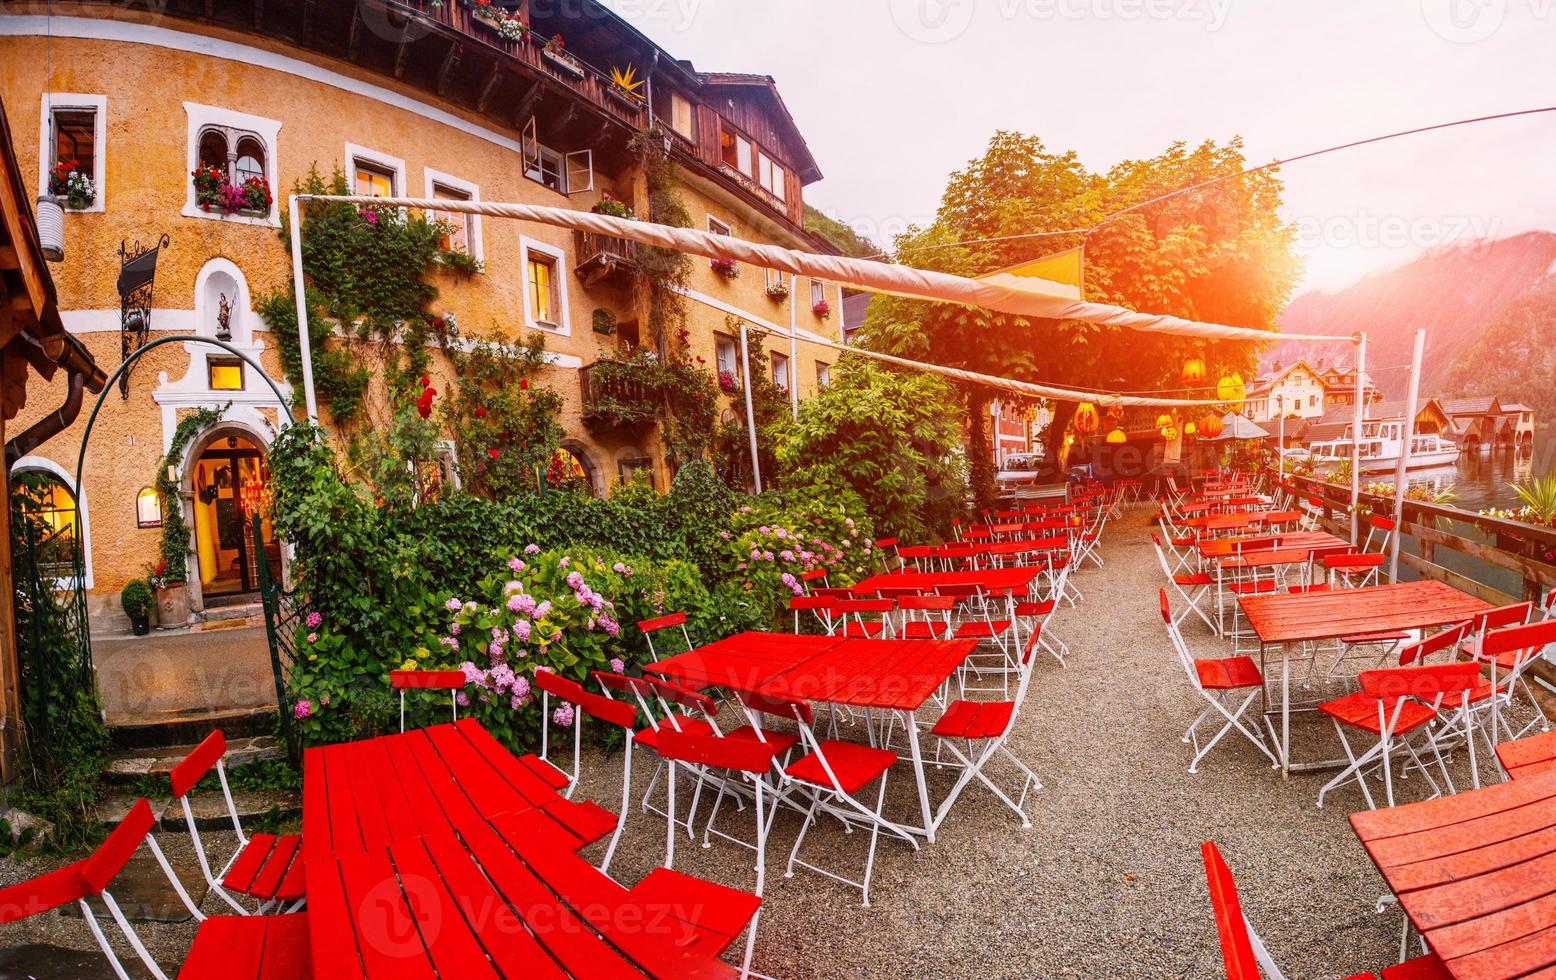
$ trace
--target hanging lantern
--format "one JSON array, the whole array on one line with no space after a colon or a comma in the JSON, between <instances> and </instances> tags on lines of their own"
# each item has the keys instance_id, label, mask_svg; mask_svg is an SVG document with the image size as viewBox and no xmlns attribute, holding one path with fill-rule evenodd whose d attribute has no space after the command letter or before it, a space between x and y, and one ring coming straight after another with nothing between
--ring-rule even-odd
<instances>
[{"instance_id":1,"label":"hanging lantern","mask_svg":"<svg viewBox=\"0 0 1556 980\"><path fill-rule=\"evenodd\" d=\"M1194 436L1197 430L1195 423L1189 422L1184 425L1183 429L1185 436Z\"/></svg>"},{"instance_id":2,"label":"hanging lantern","mask_svg":"<svg viewBox=\"0 0 1556 980\"><path fill-rule=\"evenodd\" d=\"M1173 422L1171 415L1164 413L1158 415L1156 422L1156 426L1159 428L1165 428L1171 426Z\"/></svg>"},{"instance_id":3,"label":"hanging lantern","mask_svg":"<svg viewBox=\"0 0 1556 980\"><path fill-rule=\"evenodd\" d=\"M1198 424L1198 432L1204 439L1215 439L1223 430L1222 420L1214 414L1209 414Z\"/></svg>"},{"instance_id":4,"label":"hanging lantern","mask_svg":"<svg viewBox=\"0 0 1556 980\"><path fill-rule=\"evenodd\" d=\"M37 198L36 221L41 249L46 261L61 262L64 256L64 232L63 209L58 199L48 193Z\"/></svg>"},{"instance_id":5,"label":"hanging lantern","mask_svg":"<svg viewBox=\"0 0 1556 980\"><path fill-rule=\"evenodd\" d=\"M1127 436L1123 429L1119 428L1114 428L1106 434L1105 441L1108 444L1115 445L1124 444L1127 440Z\"/></svg>"},{"instance_id":6,"label":"hanging lantern","mask_svg":"<svg viewBox=\"0 0 1556 980\"><path fill-rule=\"evenodd\" d=\"M1181 379L1183 387L1190 388L1202 386L1206 376L1206 367L1204 359L1196 356L1185 360L1182 368Z\"/></svg>"},{"instance_id":7,"label":"hanging lantern","mask_svg":"<svg viewBox=\"0 0 1556 980\"><path fill-rule=\"evenodd\" d=\"M1098 412L1091 402L1083 402L1078 405L1074 418L1073 423L1076 432L1085 435L1089 435L1097 431L1099 424Z\"/></svg>"},{"instance_id":8,"label":"hanging lantern","mask_svg":"<svg viewBox=\"0 0 1556 980\"><path fill-rule=\"evenodd\" d=\"M1218 398L1223 401L1230 403L1240 403L1245 400L1246 394L1244 382L1240 373L1233 372L1219 379L1217 387Z\"/></svg>"}]
</instances>

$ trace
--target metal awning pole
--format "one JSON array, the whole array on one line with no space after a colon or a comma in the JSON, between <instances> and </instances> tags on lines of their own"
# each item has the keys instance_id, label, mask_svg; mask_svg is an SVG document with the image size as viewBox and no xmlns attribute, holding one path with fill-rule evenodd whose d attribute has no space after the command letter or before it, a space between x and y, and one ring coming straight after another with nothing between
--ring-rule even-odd
<instances>
[{"instance_id":1,"label":"metal awning pole","mask_svg":"<svg viewBox=\"0 0 1556 980\"><path fill-rule=\"evenodd\" d=\"M743 388L754 484L756 493L762 493L763 489L758 452L758 441L754 415L754 409L752 391L752 380L747 337L748 327L743 321L740 325L740 346L744 379Z\"/></svg>"},{"instance_id":2,"label":"metal awning pole","mask_svg":"<svg viewBox=\"0 0 1556 980\"><path fill-rule=\"evenodd\" d=\"M1361 482L1361 449L1362 431L1365 414L1365 397L1364 386L1367 339L1365 333L1357 333L1356 338L1357 349L1355 391L1355 404L1353 416L1352 443L1352 463L1350 513L1351 517L1350 538L1353 546L1359 542L1359 515L1358 510Z\"/></svg>"},{"instance_id":3,"label":"metal awning pole","mask_svg":"<svg viewBox=\"0 0 1556 980\"><path fill-rule=\"evenodd\" d=\"M797 320L797 275L791 273L789 299L790 325L789 333L790 353L788 376L792 417L798 421L798 375Z\"/></svg>"},{"instance_id":4,"label":"metal awning pole","mask_svg":"<svg viewBox=\"0 0 1556 980\"><path fill-rule=\"evenodd\" d=\"M1403 525L1403 513L1407 487L1407 473L1414 435L1425 338L1425 329L1416 329L1405 412L1402 450L1396 467L1393 518L1395 529L1392 537L1390 571L1390 582L1397 582Z\"/></svg>"},{"instance_id":5,"label":"metal awning pole","mask_svg":"<svg viewBox=\"0 0 1556 980\"><path fill-rule=\"evenodd\" d=\"M296 311L302 369L305 406L309 422L318 423L318 417L311 361L311 347L305 293L301 247L301 226L298 194L291 194L288 200L290 242Z\"/></svg>"}]
</instances>

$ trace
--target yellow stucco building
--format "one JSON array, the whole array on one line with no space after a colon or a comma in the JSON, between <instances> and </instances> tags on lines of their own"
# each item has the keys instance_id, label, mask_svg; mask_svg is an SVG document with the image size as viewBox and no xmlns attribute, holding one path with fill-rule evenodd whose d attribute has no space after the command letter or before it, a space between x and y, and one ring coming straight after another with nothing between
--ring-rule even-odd
<instances>
[{"instance_id":1,"label":"yellow stucco building","mask_svg":"<svg viewBox=\"0 0 1556 980\"><path fill-rule=\"evenodd\" d=\"M148 337L179 333L228 337L301 406L301 379L283 377L275 339L254 309L258 298L290 285L289 256L279 237L286 191L314 166L327 176L338 168L358 193L523 202L589 210L607 194L646 214L646 178L628 143L640 131L658 131L680 171L680 190L697 228L813 251L833 250L803 229L803 188L821 173L770 77L697 72L598 4L506 5L505 13L481 15L467 0L329 3L318 0L171 1L146 9L108 2L0 3L0 95L12 119L20 165L47 192L56 166L75 161L74 199L66 199L64 260L53 267L63 322L106 369L120 363L126 312L119 287L126 249L157 247ZM174 343L150 352L132 369L122 400L116 390L97 423L80 489L73 475L84 419L12 469L46 471L59 479L62 508L78 492L94 617L117 616L116 592L158 556L160 512L148 488L179 421L199 409L230 405L221 421L194 436L177 477L193 542L188 561L192 609L247 601L260 560L280 567L284 543L251 555L234 508L265 479L264 453L278 426L278 407L270 386L212 348ZM629 249L552 227L488 218L456 220L451 245L483 263L477 275L433 272L438 311L455 314L463 342L484 337L519 340L541 330L550 356L541 381L562 396L564 441L600 494L625 475L647 467L662 490L670 479L655 429L615 434L587 426L580 381L591 363L616 358L646 320L646 299L627 276L601 269L599 253L630 255ZM776 277L755 268L729 279L698 258L684 290L691 350L717 369L738 370L738 348L726 328L730 316L772 332L760 370L803 398L823 383L837 352L810 340L840 340L842 297L836 285L799 279L785 298L769 294ZM204 166L235 187L257 178L272 192L268 209L203 208L193 171ZM19 426L53 409L66 394L31 398ZM629 68L644 82L633 98L612 84L609 72ZM621 327L610 335L592 329L596 310L606 310Z\"/></svg>"}]
</instances>

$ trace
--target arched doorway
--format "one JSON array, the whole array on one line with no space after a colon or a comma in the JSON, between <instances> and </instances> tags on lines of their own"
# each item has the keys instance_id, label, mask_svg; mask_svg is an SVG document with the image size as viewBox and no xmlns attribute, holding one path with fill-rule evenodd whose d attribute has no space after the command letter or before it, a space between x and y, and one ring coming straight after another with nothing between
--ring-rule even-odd
<instances>
[{"instance_id":1,"label":"arched doorway","mask_svg":"<svg viewBox=\"0 0 1556 980\"><path fill-rule=\"evenodd\" d=\"M242 427L222 424L196 443L185 470L185 482L192 509L190 524L195 554L193 563L204 607L251 601L260 584L260 563L267 564L270 576L279 581L282 573L282 552L269 519L270 476L263 442ZM253 521L260 521L262 544L256 545Z\"/></svg>"},{"instance_id":2,"label":"arched doorway","mask_svg":"<svg viewBox=\"0 0 1556 980\"><path fill-rule=\"evenodd\" d=\"M553 486L561 486L567 483L582 483L592 496L605 497L604 477L586 446L577 440L563 439L547 468L547 483Z\"/></svg>"}]
</instances>

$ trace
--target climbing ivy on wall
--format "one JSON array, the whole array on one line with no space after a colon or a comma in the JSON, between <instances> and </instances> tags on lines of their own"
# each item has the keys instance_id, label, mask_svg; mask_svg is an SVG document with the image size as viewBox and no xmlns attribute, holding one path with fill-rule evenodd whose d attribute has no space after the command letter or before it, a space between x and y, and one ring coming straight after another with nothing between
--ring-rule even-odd
<instances>
[{"instance_id":1,"label":"climbing ivy on wall","mask_svg":"<svg viewBox=\"0 0 1556 980\"><path fill-rule=\"evenodd\" d=\"M164 583L173 584L187 582L187 560L190 543L190 530L184 519L182 503L175 476L181 467L188 444L196 435L221 421L231 403L218 407L202 407L181 419L175 429L167 454L159 461L153 483L161 504L162 518L161 569L159 576Z\"/></svg>"}]
</instances>

